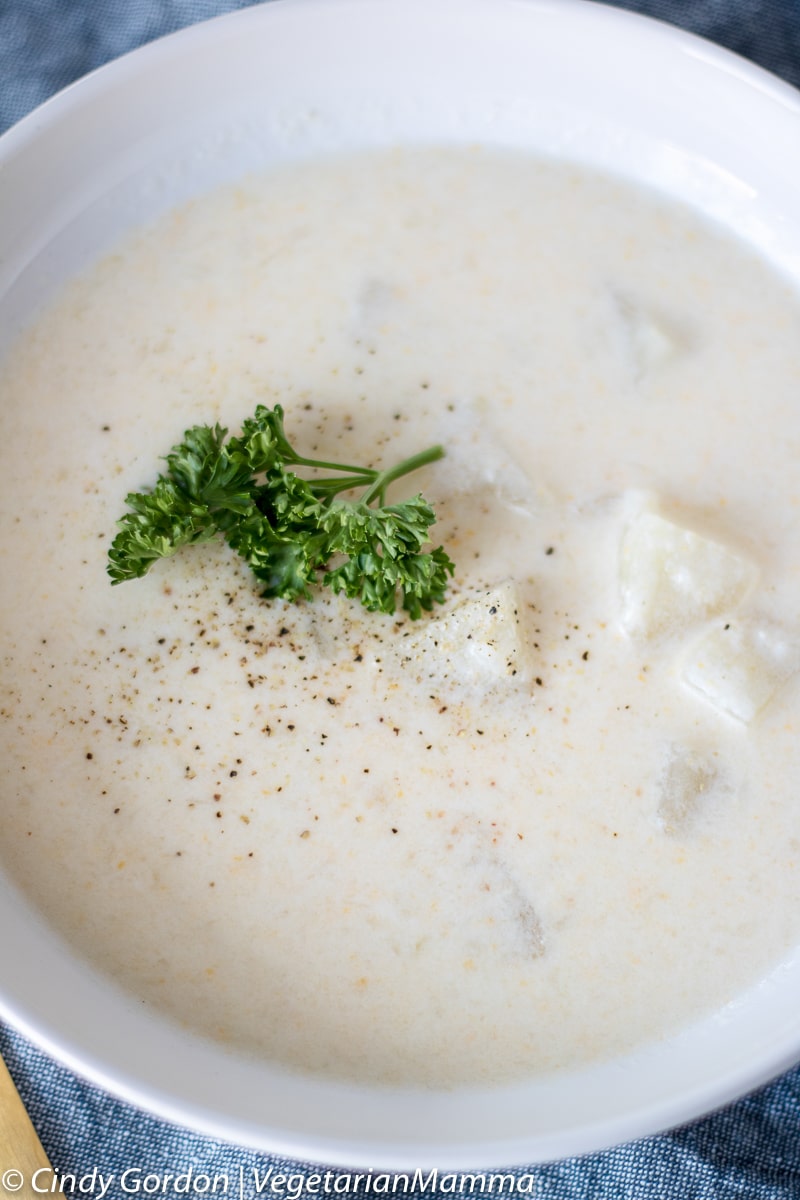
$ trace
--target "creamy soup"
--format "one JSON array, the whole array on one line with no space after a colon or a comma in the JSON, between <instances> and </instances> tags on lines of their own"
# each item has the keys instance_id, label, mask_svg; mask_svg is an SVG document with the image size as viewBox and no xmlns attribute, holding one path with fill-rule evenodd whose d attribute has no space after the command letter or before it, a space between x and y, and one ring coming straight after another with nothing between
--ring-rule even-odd
<instances>
[{"instance_id":1,"label":"creamy soup","mask_svg":"<svg viewBox=\"0 0 800 1200\"><path fill-rule=\"evenodd\" d=\"M800 940L798 609L800 302L781 279L736 242L660 199L572 168L479 150L400 152L289 168L183 207L72 283L13 350L0 377L0 540L4 549L0 729L2 863L69 942L149 1006L236 1050L339 1077L449 1085L543 1073L631 1050L732 1002ZM265 601L246 566L220 543L186 549L138 581L110 587L104 560L128 491L150 487L187 426L218 421L235 431L258 403L283 405L290 437L308 455L381 465L441 442L447 457L394 486L395 499L422 490L438 510L433 533L457 564L445 604L420 620L374 614L321 588L312 602Z\"/></svg>"}]
</instances>

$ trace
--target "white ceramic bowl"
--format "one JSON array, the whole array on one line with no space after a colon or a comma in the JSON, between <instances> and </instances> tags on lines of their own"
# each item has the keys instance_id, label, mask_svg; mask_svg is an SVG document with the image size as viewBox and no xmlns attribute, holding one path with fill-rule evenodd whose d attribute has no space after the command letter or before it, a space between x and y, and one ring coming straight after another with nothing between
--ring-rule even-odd
<instances>
[{"instance_id":1,"label":"white ceramic bowl","mask_svg":"<svg viewBox=\"0 0 800 1200\"><path fill-rule=\"evenodd\" d=\"M0 141L3 217L0 223L0 338L8 340L57 285L131 227L192 194L254 168L334 151L403 142L488 144L528 148L615 172L687 201L754 244L800 285L800 96L735 57L667 27L580 0L282 0L189 29L139 51L90 76L35 112ZM317 1081L236 1057L167 1025L80 962L9 883L0 879L1 1010L4 1016L60 1059L109 1090L177 1122L244 1144L327 1162L398 1168L506 1165L573 1155L649 1134L705 1113L762 1083L800 1058L800 953L723 1013L624 1060L497 1090L446 1093L380 1090Z\"/></svg>"}]
</instances>

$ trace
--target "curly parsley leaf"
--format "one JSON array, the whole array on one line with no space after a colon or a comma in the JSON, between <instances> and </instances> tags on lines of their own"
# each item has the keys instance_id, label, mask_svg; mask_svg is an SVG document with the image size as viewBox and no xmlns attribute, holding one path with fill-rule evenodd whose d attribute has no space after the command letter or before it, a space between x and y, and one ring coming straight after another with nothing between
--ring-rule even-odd
<instances>
[{"instance_id":1,"label":"curly parsley leaf","mask_svg":"<svg viewBox=\"0 0 800 1200\"><path fill-rule=\"evenodd\" d=\"M243 424L240 435L229 438L220 425L192 427L166 457L167 469L149 492L132 493L109 553L108 572L114 584L143 576L157 559L171 555L184 546L220 536L248 563L268 596L292 600L311 597L313 586L321 582L336 592L358 599L369 611L394 612L399 601L414 619L443 599L454 565L442 547L423 552L436 514L421 494L399 504L385 504L387 488L397 479L443 456L438 445L384 470L304 458L291 445L285 433L282 407L270 408L261 405ZM332 472L307 479L296 473L297 466ZM355 501L338 500L340 492L362 491Z\"/></svg>"}]
</instances>

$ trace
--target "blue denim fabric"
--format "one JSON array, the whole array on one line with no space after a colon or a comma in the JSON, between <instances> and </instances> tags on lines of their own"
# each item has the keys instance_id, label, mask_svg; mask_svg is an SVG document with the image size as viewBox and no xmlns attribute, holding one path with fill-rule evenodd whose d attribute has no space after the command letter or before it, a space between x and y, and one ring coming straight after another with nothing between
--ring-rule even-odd
<instances>
[{"instance_id":1,"label":"blue denim fabric","mask_svg":"<svg viewBox=\"0 0 800 1200\"><path fill-rule=\"evenodd\" d=\"M532 1178L529 1195L555 1200L800 1200L800 1067L759 1092L692 1126L602 1153L517 1171ZM81 1177L95 1170L116 1179L107 1195L121 1200L120 1175L132 1167L158 1175L186 1173L226 1176L236 1188L242 1170L246 1195L253 1194L254 1170L261 1176L270 1165L284 1172L307 1172L309 1167L230 1146L166 1124L99 1091L49 1059L12 1030L0 1026L0 1046L52 1162L59 1171ZM0 132L66 84L113 58L156 37L202 19L247 6L248 0L0 0ZM800 0L628 0L619 5L678 25L721 43L800 87ZM0 1172L15 1164L0 1162Z\"/></svg>"}]
</instances>

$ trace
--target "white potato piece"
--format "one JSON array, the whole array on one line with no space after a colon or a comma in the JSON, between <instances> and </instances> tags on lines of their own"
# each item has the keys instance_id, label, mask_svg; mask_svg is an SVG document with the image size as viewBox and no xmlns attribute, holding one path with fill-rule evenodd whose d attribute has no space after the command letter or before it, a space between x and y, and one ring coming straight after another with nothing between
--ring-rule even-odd
<instances>
[{"instance_id":1,"label":"white potato piece","mask_svg":"<svg viewBox=\"0 0 800 1200\"><path fill-rule=\"evenodd\" d=\"M377 335L391 327L392 323L397 321L399 316L405 315L402 291L394 282L380 278L371 278L365 281L356 295L352 308L351 326L353 335L360 341L365 341L371 344Z\"/></svg>"},{"instance_id":2,"label":"white potato piece","mask_svg":"<svg viewBox=\"0 0 800 1200\"><path fill-rule=\"evenodd\" d=\"M733 793L731 780L719 766L713 753L705 749L700 749L681 744L671 744L668 749L656 783L657 799L656 817L663 832L669 835L680 835L686 832L701 813Z\"/></svg>"},{"instance_id":3,"label":"white potato piece","mask_svg":"<svg viewBox=\"0 0 800 1200\"><path fill-rule=\"evenodd\" d=\"M496 945L505 959L512 960L519 958L528 960L540 957L546 952L546 942L543 924L529 894L530 884L523 886L515 877L499 856L487 852L475 858L472 869L465 873L465 880L472 886L477 885L478 902L473 901L477 919L470 932L469 939L476 954L485 953L486 942Z\"/></svg>"},{"instance_id":4,"label":"white potato piece","mask_svg":"<svg viewBox=\"0 0 800 1200\"><path fill-rule=\"evenodd\" d=\"M554 507L554 496L546 483L540 478L534 480L503 443L475 403L461 401L452 403L444 415L435 439L447 447L447 455L437 466L435 479L429 493L438 488L442 496L463 495L492 500L523 516L532 517Z\"/></svg>"},{"instance_id":5,"label":"white potato piece","mask_svg":"<svg viewBox=\"0 0 800 1200\"><path fill-rule=\"evenodd\" d=\"M420 946L433 942L443 945L458 938L465 955L489 966L540 959L547 951L547 931L534 903L535 881L526 876L520 881L503 851L492 842L479 818L467 816L436 832L426 846L415 851L414 868L418 884L425 879L435 891L435 903L431 903L429 890L423 887L408 888L401 904L395 891L375 889L366 898L355 884L346 903L363 911L365 921L379 931L380 939L397 954L416 955Z\"/></svg>"},{"instance_id":6,"label":"white potato piece","mask_svg":"<svg viewBox=\"0 0 800 1200\"><path fill-rule=\"evenodd\" d=\"M487 688L501 681L526 677L526 650L519 619L520 601L516 583L508 580L485 592L463 601L449 612L429 620L423 628L411 634L404 646L403 664L420 668L424 677L450 680L459 683Z\"/></svg>"},{"instance_id":7,"label":"white potato piece","mask_svg":"<svg viewBox=\"0 0 800 1200\"><path fill-rule=\"evenodd\" d=\"M768 703L773 696L800 667L800 638L768 622L748 619L727 622L710 630L697 641L685 659L682 671L682 680L722 711L746 723L752 720Z\"/></svg>"},{"instance_id":8,"label":"white potato piece","mask_svg":"<svg viewBox=\"0 0 800 1200\"><path fill-rule=\"evenodd\" d=\"M677 631L701 619L707 619L735 607L755 583L758 575L756 566L723 544L667 519L653 511L645 510L633 519L624 533L620 549L619 576L622 626L630 636L651 638L673 630Z\"/></svg>"},{"instance_id":9,"label":"white potato piece","mask_svg":"<svg viewBox=\"0 0 800 1200\"><path fill-rule=\"evenodd\" d=\"M649 309L646 305L627 296L617 296L615 300L624 335L633 373L636 379L640 380L664 367L681 354L685 349L685 337L678 332L677 323Z\"/></svg>"}]
</instances>

